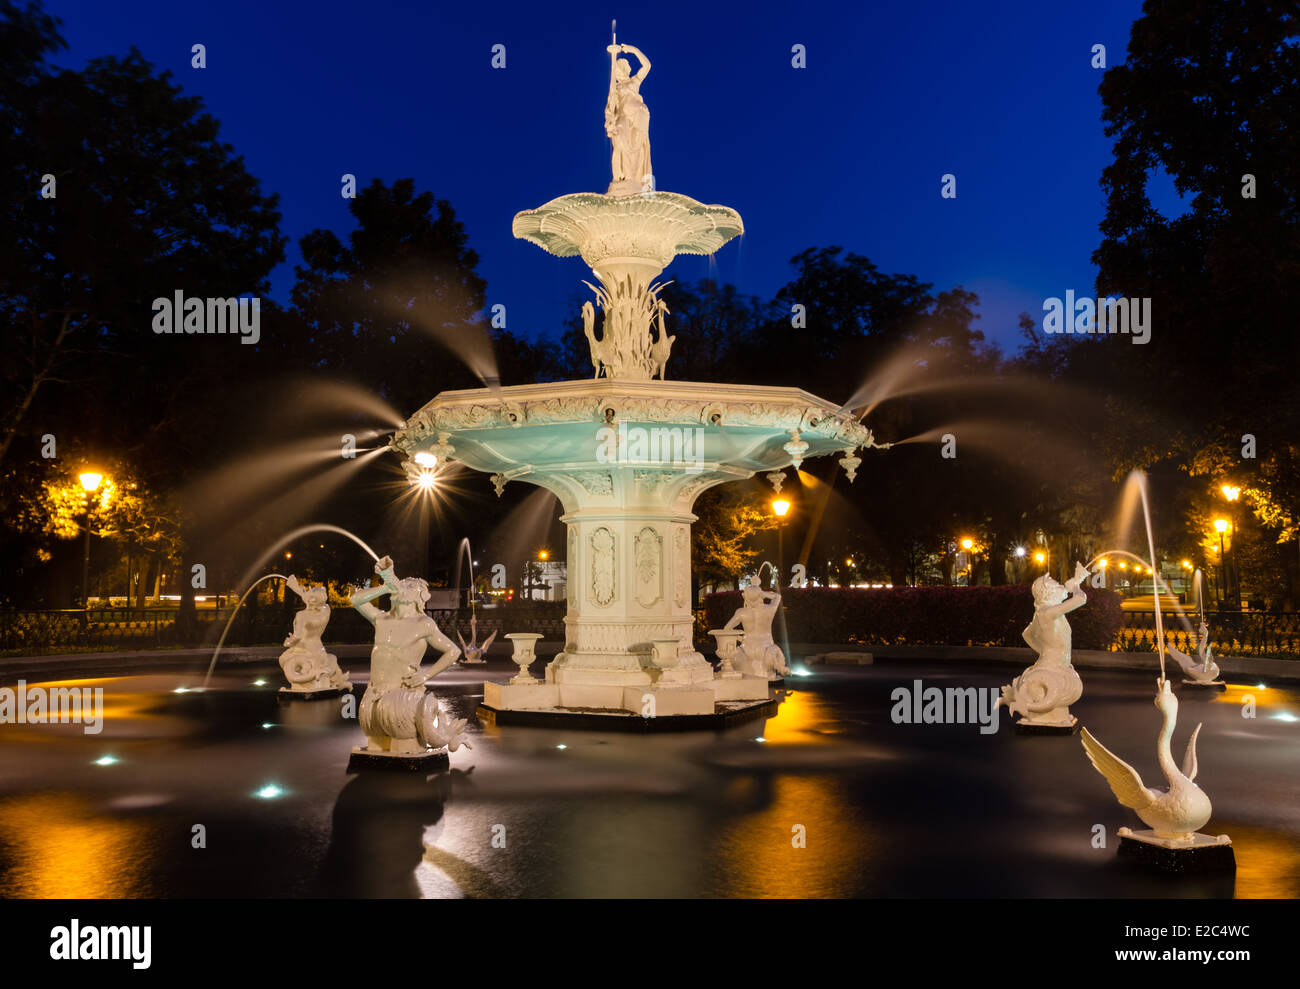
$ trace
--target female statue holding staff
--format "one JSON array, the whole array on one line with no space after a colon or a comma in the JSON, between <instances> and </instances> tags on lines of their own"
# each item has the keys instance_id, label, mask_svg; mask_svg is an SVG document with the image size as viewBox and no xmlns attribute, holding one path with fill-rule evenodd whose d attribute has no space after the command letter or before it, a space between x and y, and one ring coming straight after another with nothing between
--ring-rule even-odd
<instances>
[{"instance_id":1,"label":"female statue holding staff","mask_svg":"<svg viewBox=\"0 0 1300 989\"><path fill-rule=\"evenodd\" d=\"M610 89L605 114L606 132L612 142L612 180L608 195L630 195L653 189L648 131L649 111L639 92L640 86L650 70L650 62L636 46L615 44L606 47L611 57ZM641 69L633 76L629 61L617 57L622 51L638 57Z\"/></svg>"}]
</instances>

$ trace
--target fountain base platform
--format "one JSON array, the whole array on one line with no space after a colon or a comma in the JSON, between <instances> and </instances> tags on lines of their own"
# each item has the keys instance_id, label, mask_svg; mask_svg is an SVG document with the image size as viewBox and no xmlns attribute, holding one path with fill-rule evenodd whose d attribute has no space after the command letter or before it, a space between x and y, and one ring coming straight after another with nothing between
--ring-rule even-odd
<instances>
[{"instance_id":1,"label":"fountain base platform","mask_svg":"<svg viewBox=\"0 0 1300 989\"><path fill-rule=\"evenodd\" d=\"M508 726L644 733L713 730L722 730L747 721L776 715L777 699L769 698L756 701L731 701L715 702L712 713L659 715L655 717L642 717L639 710L563 707L540 709L497 709L486 703L477 707L476 716L486 725L504 725Z\"/></svg>"},{"instance_id":2,"label":"fountain base platform","mask_svg":"<svg viewBox=\"0 0 1300 989\"><path fill-rule=\"evenodd\" d=\"M362 747L353 747L351 753L346 773L375 770L420 773L429 773L447 770L450 766L448 753L444 751L428 751L424 753L376 753Z\"/></svg>"},{"instance_id":3,"label":"fountain base platform","mask_svg":"<svg viewBox=\"0 0 1300 989\"><path fill-rule=\"evenodd\" d=\"M1065 723L1039 723L1022 720L1015 722L1014 726L1017 733L1031 735L1071 735L1075 732L1078 722L1077 717L1071 717L1070 721Z\"/></svg>"},{"instance_id":4,"label":"fountain base platform","mask_svg":"<svg viewBox=\"0 0 1300 989\"><path fill-rule=\"evenodd\" d=\"M1166 839L1156 836L1152 830L1133 830L1125 827L1118 830L1121 840L1117 855L1121 859L1175 874L1186 875L1235 871L1236 865L1234 852L1228 835L1213 836L1197 833L1187 840Z\"/></svg>"},{"instance_id":5,"label":"fountain base platform","mask_svg":"<svg viewBox=\"0 0 1300 989\"><path fill-rule=\"evenodd\" d=\"M327 688L312 690L297 690L285 687L280 688L277 694L278 699L282 701L308 701L341 697L344 693L352 693L352 686L344 688Z\"/></svg>"}]
</instances>

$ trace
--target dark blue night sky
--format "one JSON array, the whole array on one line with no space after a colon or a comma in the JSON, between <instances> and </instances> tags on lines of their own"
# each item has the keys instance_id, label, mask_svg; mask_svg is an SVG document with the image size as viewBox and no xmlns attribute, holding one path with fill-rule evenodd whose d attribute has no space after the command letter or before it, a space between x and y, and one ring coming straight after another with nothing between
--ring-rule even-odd
<instances>
[{"instance_id":1,"label":"dark blue night sky","mask_svg":"<svg viewBox=\"0 0 1300 989\"><path fill-rule=\"evenodd\" d=\"M665 276L688 281L710 275L766 298L790 278L789 258L808 247L838 244L869 257L885 271L913 273L941 289L959 284L980 294L984 333L1014 350L1018 312L1041 316L1042 300L1071 290L1091 295L1102 198L1097 181L1111 154L1100 123L1099 70L1090 67L1092 45L1105 44L1109 66L1122 63L1138 0L1056 3L716 4L392 3L119 0L113 3L49 0L71 47L54 61L71 66L134 46L202 100L267 190L280 193L290 259L274 273L272 297L287 301L299 237L314 227L351 228L339 176L354 172L360 185L406 177L452 203L480 257L490 304L505 303L510 330L528 335L555 331L583 287L581 261L556 259L510 235L511 216L569 192L606 190L610 158L603 127L610 20L617 17L619 39L644 49L653 65L642 92L650 109L652 153L658 187L738 209L748 232L715 258L679 258ZM940 198L940 178L949 171L957 176L957 200ZM208 68L190 68L190 47L206 44ZM791 68L791 46L806 45L808 68ZM491 69L491 47L506 44L507 68Z\"/></svg>"}]
</instances>

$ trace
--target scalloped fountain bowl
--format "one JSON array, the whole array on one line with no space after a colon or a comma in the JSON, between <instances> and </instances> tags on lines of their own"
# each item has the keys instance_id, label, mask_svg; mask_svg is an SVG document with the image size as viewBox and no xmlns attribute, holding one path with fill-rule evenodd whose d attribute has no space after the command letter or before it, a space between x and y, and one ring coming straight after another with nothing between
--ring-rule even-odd
<instances>
[{"instance_id":1,"label":"scalloped fountain bowl","mask_svg":"<svg viewBox=\"0 0 1300 989\"><path fill-rule=\"evenodd\" d=\"M567 527L568 601L565 644L539 684L485 684L484 713L502 722L540 723L537 715L604 714L611 720L667 727L701 724L701 718L729 719L747 712L761 714L770 701L765 677L719 678L693 644L689 530L696 498L708 487L799 464L804 458L844 452L848 469L856 467L855 449L873 446L871 432L834 404L795 388L647 380L596 379L443 393L411 417L390 443L414 471L418 455L427 454L490 474L499 491L515 479L543 487L560 498ZM668 639L680 643L679 661L662 670L653 661L653 642Z\"/></svg>"}]
</instances>

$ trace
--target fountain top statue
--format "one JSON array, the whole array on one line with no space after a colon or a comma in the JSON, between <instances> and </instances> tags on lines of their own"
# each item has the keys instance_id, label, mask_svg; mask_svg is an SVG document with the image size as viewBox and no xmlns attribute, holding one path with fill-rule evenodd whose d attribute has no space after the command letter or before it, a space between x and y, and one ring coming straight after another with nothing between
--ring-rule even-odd
<instances>
[{"instance_id":1,"label":"fountain top statue","mask_svg":"<svg viewBox=\"0 0 1300 989\"><path fill-rule=\"evenodd\" d=\"M650 62L640 50L630 45L620 45L615 42L607 47L611 60L610 87L605 113L605 130L612 143L612 181L607 194L615 196L653 191L654 181L650 163L649 110L640 94L640 87L650 70ZM627 60L617 57L621 53L628 53L637 57L642 65L634 76Z\"/></svg>"},{"instance_id":2,"label":"fountain top statue","mask_svg":"<svg viewBox=\"0 0 1300 989\"><path fill-rule=\"evenodd\" d=\"M678 254L712 254L744 230L739 213L725 206L707 205L677 193L658 190L650 165L649 112L639 90L650 69L649 59L635 46L615 43L606 47L610 57L610 82L605 111L605 129L612 146L612 180L606 193L579 193L562 196L537 209L520 212L513 220L513 234L563 258L580 255L592 270L600 286L591 285L603 312L603 338L594 336L594 316L583 315L597 376L647 381L657 373L664 377L670 343L662 320L665 311L655 279ZM636 74L621 53L633 54L641 64ZM652 340L652 324L658 316L659 340Z\"/></svg>"}]
</instances>

